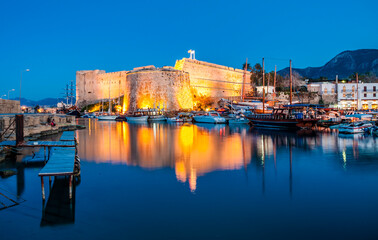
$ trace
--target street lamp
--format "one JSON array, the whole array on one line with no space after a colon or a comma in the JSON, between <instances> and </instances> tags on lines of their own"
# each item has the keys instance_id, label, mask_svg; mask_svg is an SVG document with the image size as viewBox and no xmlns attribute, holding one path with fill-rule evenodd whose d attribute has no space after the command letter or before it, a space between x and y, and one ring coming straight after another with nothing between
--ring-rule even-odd
<instances>
[{"instance_id":1,"label":"street lamp","mask_svg":"<svg viewBox=\"0 0 378 240\"><path fill-rule=\"evenodd\" d=\"M9 99L10 92L15 91L15 89L14 89L12 89L8 91L8 101Z\"/></svg>"},{"instance_id":2,"label":"street lamp","mask_svg":"<svg viewBox=\"0 0 378 240\"><path fill-rule=\"evenodd\" d=\"M20 90L19 95L20 93L19 97L20 105L21 103L21 91L22 77L22 73L25 72L29 72L30 70L31 69L28 69L21 71L20 84Z\"/></svg>"}]
</instances>

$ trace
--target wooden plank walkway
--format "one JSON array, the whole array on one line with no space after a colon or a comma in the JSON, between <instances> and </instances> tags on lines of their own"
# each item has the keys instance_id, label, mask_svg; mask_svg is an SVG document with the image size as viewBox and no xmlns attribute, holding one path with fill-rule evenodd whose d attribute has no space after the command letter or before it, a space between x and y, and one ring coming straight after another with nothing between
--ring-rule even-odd
<instances>
[{"instance_id":1,"label":"wooden plank walkway","mask_svg":"<svg viewBox=\"0 0 378 240\"><path fill-rule=\"evenodd\" d=\"M18 146L20 147L75 147L76 145L75 141L73 140L69 140L71 141L28 141ZM2 141L4 142L0 142L0 146L16 146L16 141Z\"/></svg>"}]
</instances>

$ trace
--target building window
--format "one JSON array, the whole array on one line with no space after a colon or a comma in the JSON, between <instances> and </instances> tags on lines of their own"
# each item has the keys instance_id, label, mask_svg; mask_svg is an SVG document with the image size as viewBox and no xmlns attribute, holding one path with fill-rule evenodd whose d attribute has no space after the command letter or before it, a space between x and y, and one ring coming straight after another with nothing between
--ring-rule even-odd
<instances>
[{"instance_id":1,"label":"building window","mask_svg":"<svg viewBox=\"0 0 378 240\"><path fill-rule=\"evenodd\" d=\"M373 86L373 91L376 91L376 86Z\"/></svg>"},{"instance_id":2,"label":"building window","mask_svg":"<svg viewBox=\"0 0 378 240\"><path fill-rule=\"evenodd\" d=\"M324 94L327 94L327 88L324 89Z\"/></svg>"},{"instance_id":3,"label":"building window","mask_svg":"<svg viewBox=\"0 0 378 240\"><path fill-rule=\"evenodd\" d=\"M367 86L364 86L364 90L366 93L367 90Z\"/></svg>"},{"instance_id":4,"label":"building window","mask_svg":"<svg viewBox=\"0 0 378 240\"><path fill-rule=\"evenodd\" d=\"M365 99L367 96L366 92L364 95Z\"/></svg>"},{"instance_id":5,"label":"building window","mask_svg":"<svg viewBox=\"0 0 378 240\"><path fill-rule=\"evenodd\" d=\"M352 86L352 92L356 91L355 90L355 86Z\"/></svg>"},{"instance_id":6,"label":"building window","mask_svg":"<svg viewBox=\"0 0 378 240\"><path fill-rule=\"evenodd\" d=\"M335 89L333 88L332 87L331 91L334 95L335 92Z\"/></svg>"},{"instance_id":7,"label":"building window","mask_svg":"<svg viewBox=\"0 0 378 240\"><path fill-rule=\"evenodd\" d=\"M375 94L374 92L373 97L376 97L376 93Z\"/></svg>"},{"instance_id":8,"label":"building window","mask_svg":"<svg viewBox=\"0 0 378 240\"><path fill-rule=\"evenodd\" d=\"M343 86L343 91L345 94L346 90L346 86Z\"/></svg>"}]
</instances>

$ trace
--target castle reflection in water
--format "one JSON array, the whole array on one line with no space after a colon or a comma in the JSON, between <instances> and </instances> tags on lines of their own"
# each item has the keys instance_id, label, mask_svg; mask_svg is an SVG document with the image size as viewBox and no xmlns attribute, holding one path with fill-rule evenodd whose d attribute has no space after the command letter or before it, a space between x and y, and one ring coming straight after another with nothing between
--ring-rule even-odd
<instances>
[{"instance_id":1,"label":"castle reflection in water","mask_svg":"<svg viewBox=\"0 0 378 240\"><path fill-rule=\"evenodd\" d=\"M199 124L184 124L176 125L155 123L147 124L131 124L124 122L101 122L90 119L85 122L87 129L76 133L79 141L79 154L85 161L100 163L126 164L130 166L137 166L147 169L171 168L175 170L177 180L181 182L188 182L191 191L195 191L197 187L197 178L211 172L218 170L232 170L246 168L252 163L257 168L264 169L266 162L271 162L276 168L276 160L284 158L290 166L290 176L292 169L292 148L300 149L304 157L316 157L316 152L329 153L340 157L335 159L335 163L342 168L347 168L349 164L354 164L357 160L367 161L372 160L378 152L376 138L361 136L338 136L334 134L326 134L292 133L277 131L262 131L251 129L248 125L238 126ZM364 156L365 149L368 154Z\"/></svg>"}]
</instances>

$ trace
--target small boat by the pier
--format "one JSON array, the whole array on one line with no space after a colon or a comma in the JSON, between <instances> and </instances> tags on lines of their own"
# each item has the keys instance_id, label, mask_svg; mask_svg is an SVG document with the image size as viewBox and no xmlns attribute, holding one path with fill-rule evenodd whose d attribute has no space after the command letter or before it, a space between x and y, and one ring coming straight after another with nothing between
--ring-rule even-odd
<instances>
[{"instance_id":1,"label":"small boat by the pier","mask_svg":"<svg viewBox=\"0 0 378 240\"><path fill-rule=\"evenodd\" d=\"M177 116L178 117L175 117L167 118L167 122L172 123L177 123L184 122L184 119L181 118Z\"/></svg>"},{"instance_id":2,"label":"small boat by the pier","mask_svg":"<svg viewBox=\"0 0 378 240\"><path fill-rule=\"evenodd\" d=\"M247 119L244 115L240 114L231 114L229 115L230 119L229 117L228 122L230 124L248 124L250 122L249 119Z\"/></svg>"},{"instance_id":3,"label":"small boat by the pier","mask_svg":"<svg viewBox=\"0 0 378 240\"><path fill-rule=\"evenodd\" d=\"M192 122L193 120L193 114L188 112L180 112L182 113L177 113L179 114L175 117L169 117L167 118L167 122L172 122L170 123L179 122Z\"/></svg>"},{"instance_id":4,"label":"small boat by the pier","mask_svg":"<svg viewBox=\"0 0 378 240\"><path fill-rule=\"evenodd\" d=\"M204 112L206 113L201 112L196 114L193 118L195 122L202 123L215 123L213 124L220 123L226 123L226 119L222 117L221 117L219 113L214 111L210 111L212 112Z\"/></svg>"},{"instance_id":5,"label":"small boat by the pier","mask_svg":"<svg viewBox=\"0 0 378 240\"><path fill-rule=\"evenodd\" d=\"M378 126L374 126L370 128L370 134L375 135L373 136L378 136Z\"/></svg>"},{"instance_id":6,"label":"small boat by the pier","mask_svg":"<svg viewBox=\"0 0 378 240\"><path fill-rule=\"evenodd\" d=\"M115 115L100 115L96 118L99 120L105 120L112 121L116 119L118 117Z\"/></svg>"},{"instance_id":7,"label":"small boat by the pier","mask_svg":"<svg viewBox=\"0 0 378 240\"><path fill-rule=\"evenodd\" d=\"M126 116L127 122L136 123L147 123L148 117L150 116L144 115L128 115L130 116Z\"/></svg>"},{"instance_id":8,"label":"small boat by the pier","mask_svg":"<svg viewBox=\"0 0 378 240\"><path fill-rule=\"evenodd\" d=\"M368 132L371 127L374 126L370 123L364 122L359 122L355 123L352 123L350 124L339 128L339 133L349 134L362 133Z\"/></svg>"},{"instance_id":9,"label":"small boat by the pier","mask_svg":"<svg viewBox=\"0 0 378 240\"><path fill-rule=\"evenodd\" d=\"M168 119L163 115L149 115L148 117L148 121L151 122L160 122L165 121Z\"/></svg>"}]
</instances>

